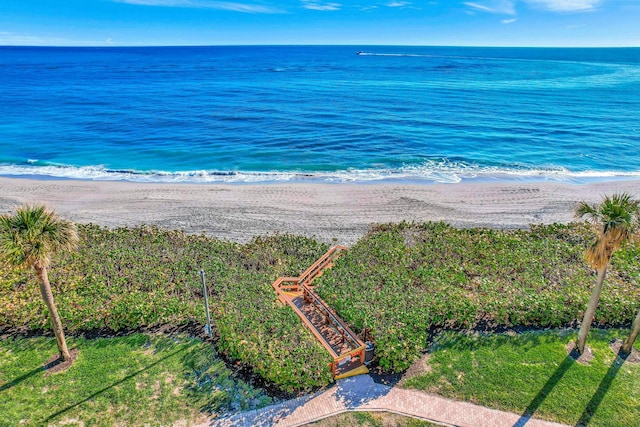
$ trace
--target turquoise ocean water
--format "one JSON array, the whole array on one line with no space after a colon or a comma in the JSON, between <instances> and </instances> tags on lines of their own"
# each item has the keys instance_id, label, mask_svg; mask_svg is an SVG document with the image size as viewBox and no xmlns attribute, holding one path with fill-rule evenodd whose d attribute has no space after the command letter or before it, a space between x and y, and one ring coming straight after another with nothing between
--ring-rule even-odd
<instances>
[{"instance_id":1,"label":"turquoise ocean water","mask_svg":"<svg viewBox=\"0 0 640 427\"><path fill-rule=\"evenodd\" d=\"M49 48L0 46L0 175L152 182L367 182L390 181L433 182L543 180L580 183L603 179L640 178L640 49L552 49L351 46L261 47Z\"/></svg>"}]
</instances>

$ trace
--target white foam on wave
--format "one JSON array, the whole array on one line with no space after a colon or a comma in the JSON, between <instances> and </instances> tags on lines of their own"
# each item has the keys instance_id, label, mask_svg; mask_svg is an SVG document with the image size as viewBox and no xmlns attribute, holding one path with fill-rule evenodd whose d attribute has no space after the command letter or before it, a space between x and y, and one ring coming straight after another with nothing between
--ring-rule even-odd
<instances>
[{"instance_id":1,"label":"white foam on wave","mask_svg":"<svg viewBox=\"0 0 640 427\"><path fill-rule=\"evenodd\" d=\"M421 165L406 166L396 169L353 169L328 172L306 172L284 171L263 172L241 171L208 171L204 170L173 172L159 171L112 170L101 166L86 166L82 167L64 166L0 165L0 176L107 181L122 181L154 183L261 183L294 182L364 183L392 181L397 182L407 181L429 183L458 183L464 181L546 181L579 183L615 179L640 179L640 171L571 171L562 168L550 169L542 169L519 167L505 168L490 166L469 165L463 162L435 161L428 161Z\"/></svg>"}]
</instances>

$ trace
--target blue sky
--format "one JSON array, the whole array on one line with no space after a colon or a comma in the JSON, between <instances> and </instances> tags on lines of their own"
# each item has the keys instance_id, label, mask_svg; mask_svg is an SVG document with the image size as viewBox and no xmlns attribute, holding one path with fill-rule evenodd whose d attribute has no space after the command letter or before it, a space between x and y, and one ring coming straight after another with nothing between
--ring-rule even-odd
<instances>
[{"instance_id":1,"label":"blue sky","mask_svg":"<svg viewBox=\"0 0 640 427\"><path fill-rule=\"evenodd\" d=\"M343 0L30 0L0 0L0 45L115 46L166 45L321 44L366 45L447 45L470 46L640 46L640 0L477 0L473 1Z\"/></svg>"}]
</instances>

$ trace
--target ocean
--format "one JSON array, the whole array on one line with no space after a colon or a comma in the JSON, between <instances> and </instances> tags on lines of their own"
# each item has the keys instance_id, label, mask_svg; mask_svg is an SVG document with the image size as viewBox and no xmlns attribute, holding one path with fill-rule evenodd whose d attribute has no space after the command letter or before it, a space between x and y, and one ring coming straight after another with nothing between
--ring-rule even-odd
<instances>
[{"instance_id":1,"label":"ocean","mask_svg":"<svg viewBox=\"0 0 640 427\"><path fill-rule=\"evenodd\" d=\"M69 48L0 46L0 176L152 182L389 182L451 183L474 181L552 181L583 183L608 179L640 179L640 48L582 49L371 46L282 46Z\"/></svg>"}]
</instances>

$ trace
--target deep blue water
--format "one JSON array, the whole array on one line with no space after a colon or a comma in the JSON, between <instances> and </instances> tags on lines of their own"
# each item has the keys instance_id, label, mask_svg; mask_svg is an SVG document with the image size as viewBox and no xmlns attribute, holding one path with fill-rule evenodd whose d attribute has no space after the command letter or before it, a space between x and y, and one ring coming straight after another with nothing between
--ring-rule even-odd
<instances>
[{"instance_id":1,"label":"deep blue water","mask_svg":"<svg viewBox=\"0 0 640 427\"><path fill-rule=\"evenodd\" d=\"M325 47L167 47L145 48L54 48L0 47L0 175L27 175L74 178L146 181L237 182L294 180L344 181L405 180L428 182L457 182L461 180L556 180L572 182L640 176L640 49L540 49L518 48L387 47Z\"/></svg>"}]
</instances>

